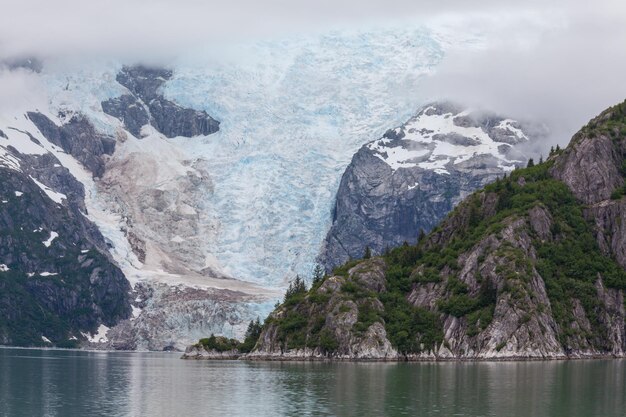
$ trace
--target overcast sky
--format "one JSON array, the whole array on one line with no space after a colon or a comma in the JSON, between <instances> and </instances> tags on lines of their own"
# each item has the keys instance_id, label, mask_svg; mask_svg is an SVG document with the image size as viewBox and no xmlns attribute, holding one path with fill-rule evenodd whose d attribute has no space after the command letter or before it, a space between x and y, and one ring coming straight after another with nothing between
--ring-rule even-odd
<instances>
[{"instance_id":1,"label":"overcast sky","mask_svg":"<svg viewBox=\"0 0 626 417\"><path fill-rule=\"evenodd\" d=\"M477 2L462 0L417 1L413 0L229 0L225 1L187 0L6 0L0 9L0 58L23 55L88 57L95 56L110 56L122 59L173 56L189 48L200 45L320 32L333 28L366 28L372 25L408 22L424 22L434 26L442 23L463 25L484 26L488 41L482 50L451 50L434 76L423 82L421 94L426 98L449 98L523 117L548 120L555 125L559 135L569 133L606 106L626 98L626 0L516 0L489 0ZM4 75L0 79L0 94L6 96L25 82Z\"/></svg>"},{"instance_id":2,"label":"overcast sky","mask_svg":"<svg viewBox=\"0 0 626 417\"><path fill-rule=\"evenodd\" d=\"M426 19L434 16L449 15L464 16L471 12L488 14L534 12L548 19L563 13L589 19L621 18L622 27L626 2L619 0L522 0L484 0L480 1L454 0L421 1L417 0L200 0L8 0L3 2L0 20L0 54L43 53L47 54L122 51L138 52L147 49L157 51L172 48L180 48L190 44L278 35L294 32L304 32L348 25L356 26L410 18Z\"/></svg>"}]
</instances>

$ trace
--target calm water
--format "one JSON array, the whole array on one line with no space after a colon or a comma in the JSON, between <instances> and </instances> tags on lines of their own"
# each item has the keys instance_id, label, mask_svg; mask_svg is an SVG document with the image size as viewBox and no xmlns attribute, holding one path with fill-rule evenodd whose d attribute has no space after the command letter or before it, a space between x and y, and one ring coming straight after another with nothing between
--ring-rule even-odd
<instances>
[{"instance_id":1,"label":"calm water","mask_svg":"<svg viewBox=\"0 0 626 417\"><path fill-rule=\"evenodd\" d=\"M518 416L609 417L626 415L626 360L555 362L453 363L397 364L393 363L266 363L190 361L178 360L178 354L144 353L96 353L88 352L0 349L0 416L249 416Z\"/></svg>"}]
</instances>

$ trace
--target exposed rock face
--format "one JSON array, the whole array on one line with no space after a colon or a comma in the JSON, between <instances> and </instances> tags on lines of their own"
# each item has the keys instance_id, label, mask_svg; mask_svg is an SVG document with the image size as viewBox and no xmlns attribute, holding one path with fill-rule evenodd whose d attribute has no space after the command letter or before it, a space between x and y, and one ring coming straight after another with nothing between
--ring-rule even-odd
<instances>
[{"instance_id":1,"label":"exposed rock face","mask_svg":"<svg viewBox=\"0 0 626 417\"><path fill-rule=\"evenodd\" d=\"M372 292L384 292L384 282L385 264L379 259L374 259L350 270L349 277L334 276L326 279L317 291L317 295L323 302L313 301L311 295L307 295L307 300L294 308L282 306L268 318L269 323L262 333L254 351L245 357L251 359L322 359L331 357L337 359L396 359L398 354L387 338L385 327L379 322L358 326L359 309L380 311L384 308L376 297L369 297L352 300L346 298L342 292L342 287L348 282L354 282ZM281 325L282 320L294 320L293 316L302 320L302 340L296 343L290 338L289 331L294 331ZM355 325L360 329L356 332Z\"/></svg>"},{"instance_id":2,"label":"exposed rock face","mask_svg":"<svg viewBox=\"0 0 626 417\"><path fill-rule=\"evenodd\" d=\"M623 197L624 193L618 191L625 185L626 165L626 104L622 103L606 110L594 119L573 138L572 143L555 161L554 168L550 171L554 177L566 183L579 200L586 204L585 217L594 223L596 236L599 246L605 254L615 257L622 267L626 268L626 201Z\"/></svg>"},{"instance_id":3,"label":"exposed rock face","mask_svg":"<svg viewBox=\"0 0 626 417\"><path fill-rule=\"evenodd\" d=\"M567 148L559 159L552 172L556 178L566 183L578 199L587 204L593 204L609 199L613 191L625 182L619 170L623 159L623 150L614 144L611 138L603 135L599 137L585 137L581 134L575 146Z\"/></svg>"},{"instance_id":4,"label":"exposed rock face","mask_svg":"<svg viewBox=\"0 0 626 417\"><path fill-rule=\"evenodd\" d=\"M595 231L599 246L605 254L614 256L617 261L626 269L626 202L623 198L619 200L606 200L588 207L585 211L586 217L590 219L594 222L596 227Z\"/></svg>"},{"instance_id":5,"label":"exposed rock face","mask_svg":"<svg viewBox=\"0 0 626 417\"><path fill-rule=\"evenodd\" d=\"M350 269L347 277L335 276L327 278L315 293L309 293L303 304L295 308L307 317L327 316L321 331L330 331L336 342L331 351L325 351L316 344L311 323L301 326L311 347L289 349L289 342L281 332L281 325L290 311L283 305L271 315L255 349L246 359L345 359L402 360L467 359L552 359L577 357L623 356L626 351L624 317L623 290L607 289L601 276L595 282L596 296L600 301L596 310L592 312L585 308L579 300L572 298L569 328L565 328L556 321L544 279L535 267L537 249L534 245L532 220L512 217L502 221L506 226L498 233L487 236L458 258L457 273L445 267L438 282L419 282L424 270L421 266L414 270L413 287L406 299L420 311L430 311L439 316L441 339L433 346L422 344L418 352L398 352L391 342L382 319L370 325L364 333L357 325L364 305L371 305L384 316L385 306L374 296L348 299L347 281L358 287L349 291L358 294L371 292L385 293L385 276L383 263L379 258L363 262ZM476 319L471 315L458 317L441 311L442 302L460 303L451 289L455 282L460 282L469 298L477 300L485 296L485 288L492 290L493 303L487 316ZM544 220L551 218L546 210L537 205L532 211ZM592 325L589 314L598 315L598 320ZM318 302L321 293L330 298ZM382 280L370 278L382 276Z\"/></svg>"},{"instance_id":6,"label":"exposed rock face","mask_svg":"<svg viewBox=\"0 0 626 417\"><path fill-rule=\"evenodd\" d=\"M219 122L215 120L205 112L182 107L171 101L165 99L159 90L164 83L172 77L173 73L169 70L135 66L133 67L124 67L117 76L117 81L129 90L130 94L102 102L103 111L117 118L124 123L125 128L136 137L140 138L142 127L149 124L169 138L180 136L189 137L212 134L219 130Z\"/></svg>"},{"instance_id":7,"label":"exposed rock face","mask_svg":"<svg viewBox=\"0 0 626 417\"><path fill-rule=\"evenodd\" d=\"M375 253L381 253L388 247L396 247L404 242L415 243L421 230L427 232L437 225L452 208L471 193L517 166L525 164L527 158L517 149L544 134L538 130L521 126L518 122L493 115L473 114L454 105L438 103L426 106L404 125L394 130L390 130L380 139L363 146L356 154L344 174L337 194L332 226L327 235L320 259L328 271L350 259L362 256L367 245Z\"/></svg>"},{"instance_id":8,"label":"exposed rock face","mask_svg":"<svg viewBox=\"0 0 626 417\"><path fill-rule=\"evenodd\" d=\"M511 218L505 222L506 226L499 236L490 235L480 242L468 253L461 255L458 277L449 276L444 283L417 284L409 296L413 305L435 311L438 301L451 297L449 282L456 277L467 286L467 292L470 296L479 297L484 288L492 288L496 297L492 320L481 332L471 331L468 318L449 315L443 321L443 332L446 343L429 352L413 357L490 358L508 357L531 358L556 358L565 356L565 352L558 339L558 327L552 315L544 281L533 266L528 270L517 269L513 255L531 259L535 256L529 232L529 225L525 220ZM512 278L511 274L504 276L504 270L508 268L520 278ZM510 286L516 291L509 291ZM486 323L478 323L479 327Z\"/></svg>"},{"instance_id":9,"label":"exposed rock face","mask_svg":"<svg viewBox=\"0 0 626 417\"><path fill-rule=\"evenodd\" d=\"M223 352L219 352L215 350L208 350L197 344L196 345L187 346L183 355L182 354L182 359L210 360L231 360L238 359L243 355L237 350L232 350Z\"/></svg>"},{"instance_id":10,"label":"exposed rock face","mask_svg":"<svg viewBox=\"0 0 626 417\"><path fill-rule=\"evenodd\" d=\"M111 326L130 316L130 305L128 299L130 287L123 274L103 250L105 245L102 237L89 221L73 208L67 197L57 202L51 199L42 182L38 184L28 174L0 167L0 195L2 199L0 206L0 262L3 266L0 272L0 332L3 336L3 343L17 345L44 345L52 343L58 346L71 346L86 338L83 334L95 333L99 323ZM62 178L65 173L60 169L56 177L53 171L48 178ZM34 163L29 168L37 169ZM41 181L47 181L41 176Z\"/></svg>"},{"instance_id":11,"label":"exposed rock face","mask_svg":"<svg viewBox=\"0 0 626 417\"><path fill-rule=\"evenodd\" d=\"M115 139L108 136L97 133L91 123L83 116L79 114L75 115L69 115L69 120L61 126L58 126L46 116L37 112L27 112L29 118L36 126L43 135L52 143L58 146L74 157L93 173L97 177L103 176L105 165L104 155L112 155L115 149Z\"/></svg>"}]
</instances>

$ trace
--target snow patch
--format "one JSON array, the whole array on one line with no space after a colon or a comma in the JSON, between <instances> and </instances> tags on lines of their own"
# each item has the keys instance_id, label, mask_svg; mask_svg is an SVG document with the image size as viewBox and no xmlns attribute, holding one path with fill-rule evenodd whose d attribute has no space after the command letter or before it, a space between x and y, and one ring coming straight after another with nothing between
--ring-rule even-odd
<instances>
[{"instance_id":1,"label":"snow patch","mask_svg":"<svg viewBox=\"0 0 626 417\"><path fill-rule=\"evenodd\" d=\"M67 199L66 195L55 191L48 187L31 176L29 176L32 181L41 189L45 192L47 196L57 204L62 204L63 199Z\"/></svg>"},{"instance_id":2,"label":"snow patch","mask_svg":"<svg viewBox=\"0 0 626 417\"><path fill-rule=\"evenodd\" d=\"M46 247L50 247L54 239L58 237L59 236L57 232L53 231L51 233L50 231L50 236L47 240L42 242Z\"/></svg>"},{"instance_id":3,"label":"snow patch","mask_svg":"<svg viewBox=\"0 0 626 417\"><path fill-rule=\"evenodd\" d=\"M6 264L0 264L0 272L6 272L10 270Z\"/></svg>"},{"instance_id":4,"label":"snow patch","mask_svg":"<svg viewBox=\"0 0 626 417\"><path fill-rule=\"evenodd\" d=\"M132 314L133 318L136 318L141 314L142 310L142 309L137 307L133 305L131 305L132 310Z\"/></svg>"},{"instance_id":5,"label":"snow patch","mask_svg":"<svg viewBox=\"0 0 626 417\"><path fill-rule=\"evenodd\" d=\"M177 235L176 236L170 239L170 241L177 243L180 243L185 241L185 239Z\"/></svg>"},{"instance_id":6,"label":"snow patch","mask_svg":"<svg viewBox=\"0 0 626 417\"><path fill-rule=\"evenodd\" d=\"M514 126L518 124L517 121L510 119L504 119L498 124L497 128L511 132L516 137L521 140L530 140L526 135L518 126Z\"/></svg>"},{"instance_id":7,"label":"snow patch","mask_svg":"<svg viewBox=\"0 0 626 417\"><path fill-rule=\"evenodd\" d=\"M20 197L25 193L19 191L15 191L15 196Z\"/></svg>"},{"instance_id":8,"label":"snow patch","mask_svg":"<svg viewBox=\"0 0 626 417\"><path fill-rule=\"evenodd\" d=\"M400 128L394 130L397 138L393 140L384 137L367 145L374 155L390 166L392 170L417 167L427 170L431 170L439 174L450 174L446 167L450 162L454 165L467 161L474 157L485 155L495 158L502 167L514 166L517 161L508 159L501 149L504 143L495 141L482 127L457 125L454 120L470 115L471 111L467 110L455 114L451 112L437 115L437 107L431 106L425 108ZM496 127L510 132L521 140L528 140L525 134L515 126L517 122L511 119L503 119Z\"/></svg>"},{"instance_id":9,"label":"snow patch","mask_svg":"<svg viewBox=\"0 0 626 417\"><path fill-rule=\"evenodd\" d=\"M59 274L57 273L45 272L41 272L39 275L43 277L53 276L57 276Z\"/></svg>"},{"instance_id":10,"label":"snow patch","mask_svg":"<svg viewBox=\"0 0 626 417\"><path fill-rule=\"evenodd\" d=\"M94 343L104 343L108 342L107 333L110 329L110 328L102 324L97 328L97 333L92 336L87 333L81 332L81 333L89 342Z\"/></svg>"},{"instance_id":11,"label":"snow patch","mask_svg":"<svg viewBox=\"0 0 626 417\"><path fill-rule=\"evenodd\" d=\"M41 338L43 342L51 344L53 343L46 337L42 335Z\"/></svg>"}]
</instances>

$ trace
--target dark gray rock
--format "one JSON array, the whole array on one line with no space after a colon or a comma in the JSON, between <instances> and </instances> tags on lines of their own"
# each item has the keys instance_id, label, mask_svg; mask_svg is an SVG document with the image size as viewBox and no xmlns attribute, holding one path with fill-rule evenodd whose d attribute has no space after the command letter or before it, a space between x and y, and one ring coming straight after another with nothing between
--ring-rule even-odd
<instances>
[{"instance_id":1,"label":"dark gray rock","mask_svg":"<svg viewBox=\"0 0 626 417\"><path fill-rule=\"evenodd\" d=\"M98 133L86 117L79 114L72 116L69 121L61 126L58 126L46 116L38 112L27 112L28 117L48 140L76 158L80 162L97 177L101 177L104 172L105 166L103 155L109 155L113 153L115 148L115 139L111 137Z\"/></svg>"},{"instance_id":2,"label":"dark gray rock","mask_svg":"<svg viewBox=\"0 0 626 417\"><path fill-rule=\"evenodd\" d=\"M70 206L75 203L59 204L51 200L41 188L25 173L0 168L0 263L6 266L6 271L0 272L0 331L6 344L31 346L42 345L42 335L51 340L56 346L75 346L83 337L80 332L94 333L100 323L110 326L130 316L129 285L121 270L112 262L108 253L103 250L104 242L98 231L80 212ZM64 172L49 173L47 178L64 178ZM65 185L67 190L74 185Z\"/></svg>"},{"instance_id":3,"label":"dark gray rock","mask_svg":"<svg viewBox=\"0 0 626 417\"><path fill-rule=\"evenodd\" d=\"M116 77L117 81L129 90L129 94L102 102L103 111L119 119L130 133L137 137L141 137L141 128L148 123L169 138L179 136L190 137L215 133L219 130L219 123L205 112L182 107L175 103L164 98L160 91L163 84L174 75L170 70L140 66L124 67Z\"/></svg>"},{"instance_id":4,"label":"dark gray rock","mask_svg":"<svg viewBox=\"0 0 626 417\"><path fill-rule=\"evenodd\" d=\"M424 107L417 115L400 128L388 130L381 140L363 146L355 155L344 173L337 193L331 226L324 243L319 259L328 271L352 258L361 258L368 245L375 255L405 242L415 243L421 230L428 232L435 226L466 196L504 174L503 166L524 165L527 158L512 145L527 143L529 139L521 138L516 134L521 124L489 113L469 114L459 106L449 103L435 103ZM495 154L476 154L464 160L458 160L456 155L432 155L438 143L450 144L457 148L474 146L485 140L474 136L465 136L456 132L440 133L415 123L421 115L450 117L454 125L466 128L481 129L493 142L503 142L496 147ZM404 151L418 151L419 156L411 160L411 166L394 169L385 160L391 152ZM410 138L418 132L431 137L431 141L415 141ZM420 163L440 161L442 165L439 170Z\"/></svg>"},{"instance_id":5,"label":"dark gray rock","mask_svg":"<svg viewBox=\"0 0 626 417\"><path fill-rule=\"evenodd\" d=\"M171 79L174 73L170 70L162 68L150 67L139 65L134 66L124 66L117 76L116 80L139 98L147 102L159 96L158 91L167 80Z\"/></svg>"},{"instance_id":6,"label":"dark gray rock","mask_svg":"<svg viewBox=\"0 0 626 417\"><path fill-rule=\"evenodd\" d=\"M453 208L460 198L463 187L467 187L465 193L480 186L481 178L475 178L473 182L468 182L459 175L442 175L426 170L398 170L394 172L387 164L376 157L366 148L361 148L357 153L343 175L337 195L331 228L327 236L321 257L327 270L343 263L352 258L357 259L363 256L367 245L375 253L382 253L386 248L400 245L404 242L415 243L421 230L429 231ZM424 186L408 189L416 183Z\"/></svg>"},{"instance_id":7,"label":"dark gray rock","mask_svg":"<svg viewBox=\"0 0 626 417\"><path fill-rule=\"evenodd\" d=\"M620 171L623 156L621 150L608 136L603 135L598 137L583 137L578 139L575 146L568 147L557 161L551 172L554 176L568 185L576 197L587 204L594 204L604 200L608 200L614 190L625 183Z\"/></svg>"},{"instance_id":8,"label":"dark gray rock","mask_svg":"<svg viewBox=\"0 0 626 417\"><path fill-rule=\"evenodd\" d=\"M127 130L136 137L140 137L141 129L143 126L150 123L150 116L143 103L132 95L126 93L125 95L102 102L102 107L104 112L115 117L124 123Z\"/></svg>"}]
</instances>

